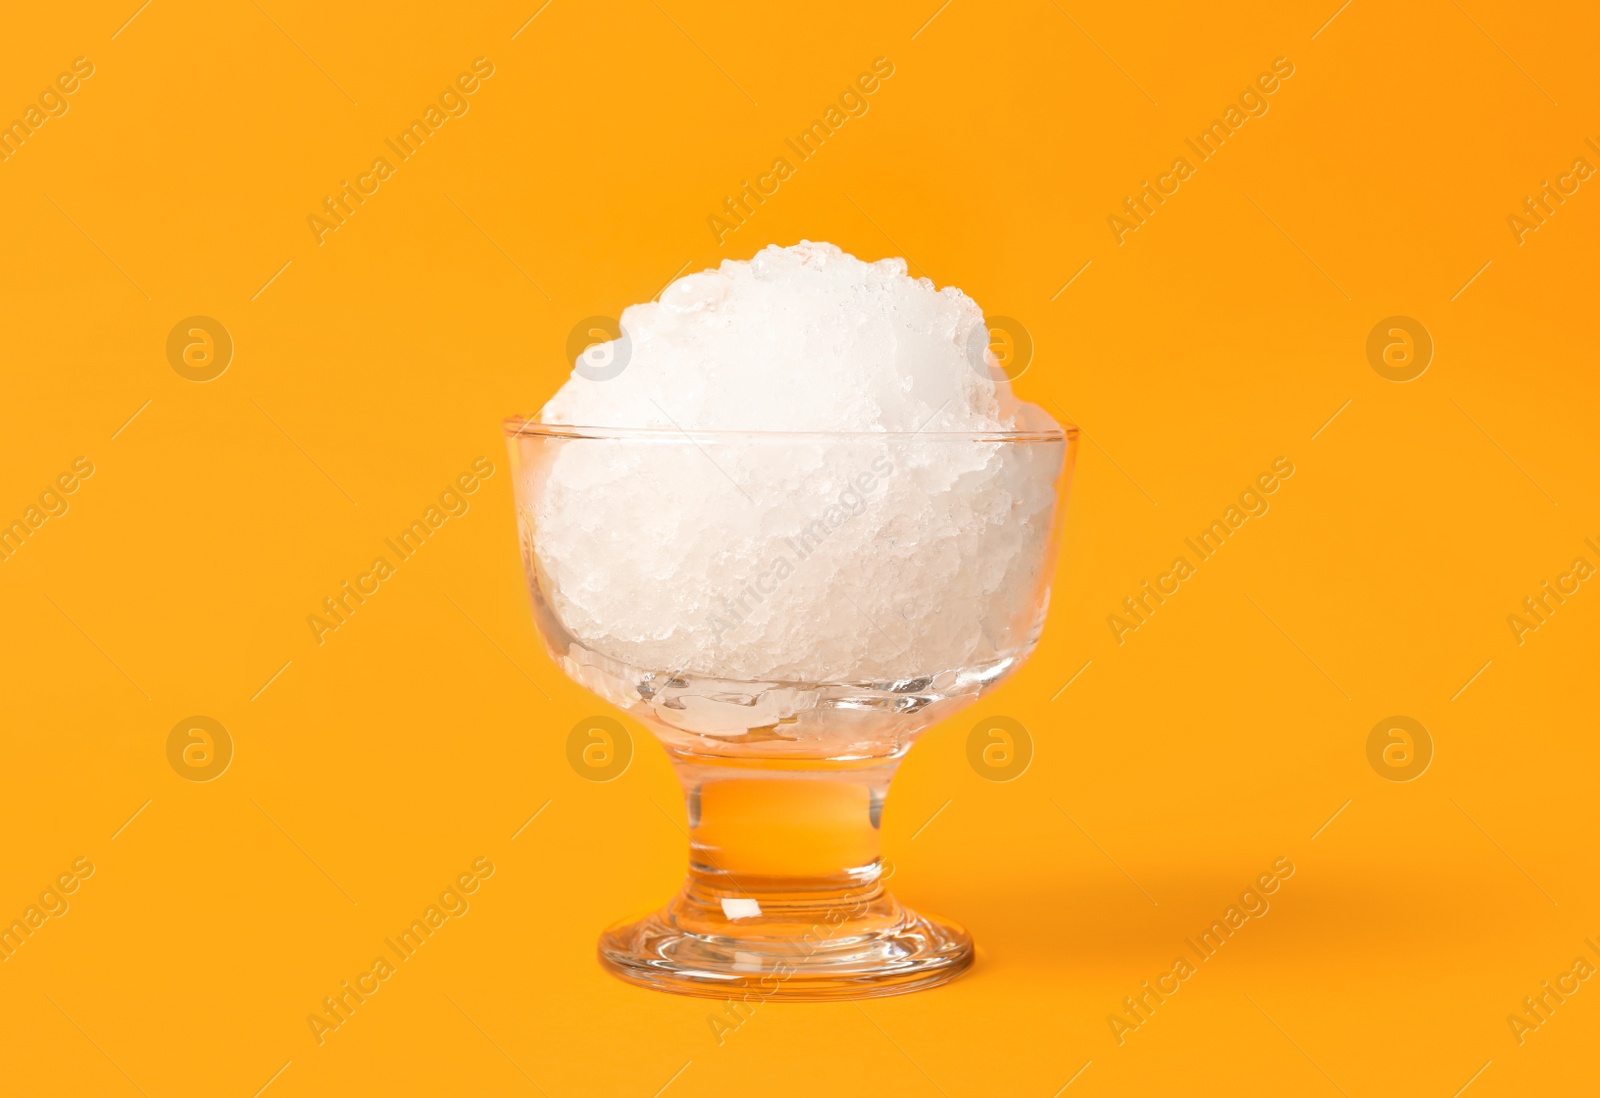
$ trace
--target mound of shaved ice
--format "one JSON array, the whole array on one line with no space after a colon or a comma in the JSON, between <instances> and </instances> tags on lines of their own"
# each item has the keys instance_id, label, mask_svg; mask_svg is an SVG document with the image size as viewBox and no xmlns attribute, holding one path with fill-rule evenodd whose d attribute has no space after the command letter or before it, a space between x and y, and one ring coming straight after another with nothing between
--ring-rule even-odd
<instances>
[{"instance_id":1,"label":"mound of shaved ice","mask_svg":"<svg viewBox=\"0 0 1600 1098\"><path fill-rule=\"evenodd\" d=\"M974 367L970 346L988 347L982 310L955 286L936 290L930 280L908 278L906 262L898 257L867 264L829 244L804 242L790 248L768 247L749 261L725 260L719 268L684 276L661 293L659 301L628 307L620 320L630 346L601 345L588 352L604 362L625 353L627 364L613 379L591 381L575 373L541 412L543 422L593 426L776 431L980 431L1013 427L1016 407L1007 385L997 386L986 370Z\"/></svg>"},{"instance_id":2,"label":"mound of shaved ice","mask_svg":"<svg viewBox=\"0 0 1600 1098\"><path fill-rule=\"evenodd\" d=\"M909 277L904 260L861 261L828 244L804 242L682 277L657 302L631 306L622 315L623 339L584 354L626 365L601 381L574 374L540 412L543 423L656 430L648 437L554 442L554 457L529 464L519 487L542 595L567 638L560 657L574 676L619 705L642 704L633 672L671 673L759 684L898 681L1005 663L1030 647L1041 616L1053 511L1064 446L998 441L993 432L1054 428L1042 409L1017 402L991 357L981 308L960 290ZM730 718L709 712L697 721L710 734L733 734L769 721L770 711ZM673 719L685 728L698 723L691 711ZM770 437L714 432L775 432Z\"/></svg>"}]
</instances>

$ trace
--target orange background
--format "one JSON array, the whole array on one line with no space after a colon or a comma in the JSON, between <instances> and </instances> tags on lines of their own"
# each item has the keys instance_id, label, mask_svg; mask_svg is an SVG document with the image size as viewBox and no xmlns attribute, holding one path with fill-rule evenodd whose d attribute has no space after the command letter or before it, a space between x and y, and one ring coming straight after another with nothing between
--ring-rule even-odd
<instances>
[{"instance_id":1,"label":"orange background","mask_svg":"<svg viewBox=\"0 0 1600 1098\"><path fill-rule=\"evenodd\" d=\"M1600 540L1593 316L1600 180L1588 182L1520 245L1505 219L1600 139L1593 8L1471 2L1100 6L1072 3L715 6L691 1L407 6L122 1L13 9L0 42L0 120L20 115L80 55L95 72L1 167L0 519L17 519L81 455L95 471L0 569L5 642L0 920L17 919L80 856L95 872L0 970L0 1091L99 1095L578 1094L925 1094L1077 1094L1520 1095L1593 1088L1600 991L1587 982L1519 1046L1506 1017L1600 941L1594 781L1600 593L1588 581L1519 646L1506 618ZM969 925L981 947L976 970L951 987L863 1004L765 1005L719 1046L707 1019L716 1003L637 991L601 974L592 947L602 925L666 899L684 868L683 804L662 751L638 730L632 767L608 784L581 779L565 760L567 730L604 708L546 661L529 620L498 420L555 390L574 323L651 297L676 273L808 236L871 259L894 254L1028 327L1038 351L1019 388L1085 427L1048 632L1031 662L972 712L929 733L902 768L883 821L901 897ZM319 646L305 621L481 455L497 470L427 547ZM1105 620L1281 455L1297 470L1220 552L1119 646ZM305 1020L481 856L496 869L428 945L319 1047ZM478 56L495 69L441 131L319 246L306 220ZM1280 56L1296 67L1255 117L1120 246L1106 219ZM1280 856L1297 867L1271 904L1119 1046L1107 1021ZM879 56L896 68L855 117L719 247L706 221ZM1022 721L1037 753L1021 778L991 783L967 763L972 723L994 715ZM1368 364L1368 332L1394 314L1419 320L1437 345L1428 371L1399 385ZM185 381L166 360L168 332L195 314L218 320L237 350L216 381ZM1415 781L1387 781L1367 759L1368 731L1393 714L1428 728L1435 757ZM236 750L220 778L190 782L167 760L168 731L193 714L221 722Z\"/></svg>"}]
</instances>

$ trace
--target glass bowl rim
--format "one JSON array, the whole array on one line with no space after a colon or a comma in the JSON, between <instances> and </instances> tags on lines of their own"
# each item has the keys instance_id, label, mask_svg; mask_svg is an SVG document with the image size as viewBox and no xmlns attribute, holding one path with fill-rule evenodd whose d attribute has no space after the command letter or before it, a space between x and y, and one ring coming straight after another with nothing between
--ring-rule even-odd
<instances>
[{"instance_id":1,"label":"glass bowl rim","mask_svg":"<svg viewBox=\"0 0 1600 1098\"><path fill-rule=\"evenodd\" d=\"M531 416L511 415L503 419L503 430L508 439L525 438L662 441L705 440L713 441L766 439L797 441L875 440L901 441L917 437L932 440L1007 443L1039 443L1076 441L1080 433L1078 426L1069 423L1055 429L1038 430L938 431L851 431L728 429L702 429L613 427L544 423Z\"/></svg>"}]
</instances>

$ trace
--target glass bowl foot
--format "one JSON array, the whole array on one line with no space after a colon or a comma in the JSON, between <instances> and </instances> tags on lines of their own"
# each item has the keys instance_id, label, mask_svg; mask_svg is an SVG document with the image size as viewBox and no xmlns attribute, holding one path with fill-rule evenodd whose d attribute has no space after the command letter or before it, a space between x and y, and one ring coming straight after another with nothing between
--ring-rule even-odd
<instances>
[{"instance_id":1,"label":"glass bowl foot","mask_svg":"<svg viewBox=\"0 0 1600 1098\"><path fill-rule=\"evenodd\" d=\"M960 925L913 912L882 891L855 910L833 906L816 923L794 918L798 912L766 908L755 898L728 897L717 912L706 912L704 905L683 896L661 911L611 927L599 939L598 956L603 968L626 982L657 990L751 1004L767 1001L824 1001L887 996L933 987L955 979L972 965L974 944Z\"/></svg>"}]
</instances>

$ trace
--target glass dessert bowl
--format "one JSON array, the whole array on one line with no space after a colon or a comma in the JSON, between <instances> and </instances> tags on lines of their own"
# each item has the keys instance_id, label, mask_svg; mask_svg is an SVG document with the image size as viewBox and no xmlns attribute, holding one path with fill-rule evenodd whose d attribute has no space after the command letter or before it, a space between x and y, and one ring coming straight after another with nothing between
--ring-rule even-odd
<instances>
[{"instance_id":1,"label":"glass dessert bowl","mask_svg":"<svg viewBox=\"0 0 1600 1098\"><path fill-rule=\"evenodd\" d=\"M885 888L878 828L892 775L919 735L990 690L1032 652L1043 622L1055 553L1057 504L1067 490L1077 432L1041 417L1037 428L981 432L755 432L573 427L514 417L504 423L515 484L521 547L538 626L551 656L571 678L648 727L665 747L686 794L690 844L687 883L665 908L605 930L597 952L604 968L630 983L690 995L822 1000L895 994L947 982L971 966L973 942L960 926L903 907Z\"/></svg>"}]
</instances>

